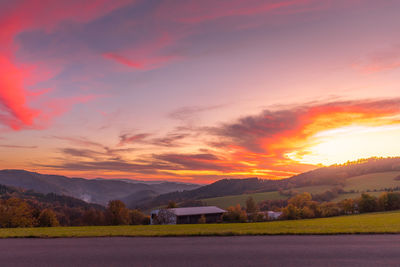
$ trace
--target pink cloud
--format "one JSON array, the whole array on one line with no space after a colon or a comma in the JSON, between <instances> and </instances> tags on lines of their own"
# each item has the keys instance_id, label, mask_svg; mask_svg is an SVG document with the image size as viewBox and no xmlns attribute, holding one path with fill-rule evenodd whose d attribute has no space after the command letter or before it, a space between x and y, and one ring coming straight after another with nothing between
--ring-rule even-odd
<instances>
[{"instance_id":1,"label":"pink cloud","mask_svg":"<svg viewBox=\"0 0 400 267\"><path fill-rule=\"evenodd\" d=\"M353 68L363 73L368 74L380 72L384 71L388 71L400 68L400 45L397 45L388 50L375 52L376 53L371 54L365 58L354 64L353 63Z\"/></svg>"},{"instance_id":2,"label":"pink cloud","mask_svg":"<svg viewBox=\"0 0 400 267\"><path fill-rule=\"evenodd\" d=\"M135 69L142 70L149 70L161 67L169 63L174 60L180 57L176 55L167 54L163 53L163 50L177 42L178 37L167 33L163 33L155 38L146 41L135 45L131 48L116 52L108 52L103 54L104 58L112 60L118 63Z\"/></svg>"},{"instance_id":3,"label":"pink cloud","mask_svg":"<svg viewBox=\"0 0 400 267\"><path fill-rule=\"evenodd\" d=\"M273 1L251 0L246 1L240 0L224 0L218 1L206 0L202 1L190 0L188 1L184 1L176 5L164 2L158 10L157 15L159 17L166 18L170 18L178 22L185 23L194 24L226 17L239 16L245 16L256 15L274 11L280 11L293 12L297 9L302 12L307 9L303 8L312 4L316 5L320 5L319 1L311 0L283 0Z\"/></svg>"},{"instance_id":4,"label":"pink cloud","mask_svg":"<svg viewBox=\"0 0 400 267\"><path fill-rule=\"evenodd\" d=\"M29 126L33 124L33 119L40 114L40 110L35 110L27 107L27 98L26 100L27 93L23 86L23 80L26 74L14 65L7 56L0 55L0 72L2 76L0 80L0 104L2 112L0 115L0 121L15 130L21 129L23 125Z\"/></svg>"},{"instance_id":5,"label":"pink cloud","mask_svg":"<svg viewBox=\"0 0 400 267\"><path fill-rule=\"evenodd\" d=\"M4 6L0 13L0 72L2 76L0 80L0 105L1 109L0 118L0 123L14 130L20 130L24 128L32 128L38 118L45 119L49 119L52 114L59 114L65 107L70 106L70 101L45 114L45 110L33 109L28 103L30 95L37 99L47 92L32 93L26 87L26 83L31 84L50 77L55 72L44 72L37 69L38 65L30 64L29 68L23 67L15 61L13 54L18 49L18 45L14 41L15 37L22 32L37 29L48 31L54 30L59 23L66 20L80 22L86 22L106 14L109 12L132 2L131 0L124 0L116 2L101 0L89 1L85 2L72 0L73 1L52 1L48 0L40 1L14 1L9 4ZM62 102L61 100L57 100L56 102ZM54 98L50 102L54 102Z\"/></svg>"},{"instance_id":6,"label":"pink cloud","mask_svg":"<svg viewBox=\"0 0 400 267\"><path fill-rule=\"evenodd\" d=\"M142 58L138 60L134 59L131 59L125 56L116 53L110 52L108 53L104 53L103 56L108 59L114 60L116 62L129 67L132 68L140 70L149 70L158 68L170 62L176 58L175 56L160 56L156 57Z\"/></svg>"}]
</instances>

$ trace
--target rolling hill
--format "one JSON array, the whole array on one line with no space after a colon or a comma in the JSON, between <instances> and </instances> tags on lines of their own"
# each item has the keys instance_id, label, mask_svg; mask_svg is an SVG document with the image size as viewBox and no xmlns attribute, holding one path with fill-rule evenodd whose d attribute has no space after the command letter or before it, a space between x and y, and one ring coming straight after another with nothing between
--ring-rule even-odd
<instances>
[{"instance_id":1,"label":"rolling hill","mask_svg":"<svg viewBox=\"0 0 400 267\"><path fill-rule=\"evenodd\" d=\"M200 185L170 182L154 183L155 184L133 183L119 180L105 179L94 179L92 180L80 178L69 178L64 176L52 175L47 175L21 170L0 170L0 184L30 190L45 194L52 193L74 197L92 203L106 205L109 200L117 199L132 198L133 193L138 199L157 195L174 191L188 190L198 188Z\"/></svg>"},{"instance_id":2,"label":"rolling hill","mask_svg":"<svg viewBox=\"0 0 400 267\"><path fill-rule=\"evenodd\" d=\"M194 190L163 194L145 202L140 203L143 208L147 209L164 205L171 199L177 203L192 200L200 200L209 205L216 205L224 208L234 205L239 204L243 205L247 196L252 196L258 201L272 199L285 199L289 197L288 194L281 194L288 190L292 194L307 192L314 194L322 194L327 191L337 188L341 188L341 192L334 200L359 196L362 191L368 191L378 194L383 190L400 186L400 181L395 179L400 175L400 158L374 158L362 160L341 165L336 165L320 168L285 179L281 180L264 180L256 178L240 179L224 179Z\"/></svg>"},{"instance_id":3,"label":"rolling hill","mask_svg":"<svg viewBox=\"0 0 400 267\"><path fill-rule=\"evenodd\" d=\"M35 204L35 206L40 206L46 208L50 207L54 209L55 207L80 208L84 210L89 209L104 210L104 207L100 205L88 203L82 200L68 196L62 195L58 195L54 193L50 193L46 194L39 193L32 190L23 190L21 189L3 185L0 184L0 199L19 198Z\"/></svg>"},{"instance_id":4,"label":"rolling hill","mask_svg":"<svg viewBox=\"0 0 400 267\"><path fill-rule=\"evenodd\" d=\"M110 200L119 199L125 202L129 208L140 208L146 210L165 205L171 200L180 203L193 203L199 200L210 205L215 205L225 208L232 205L243 204L248 196L252 196L258 201L273 199L285 199L294 194L305 192L311 192L314 196L323 195L329 191L337 191L331 200L336 201L346 198L354 198L364 191L377 195L384 190L398 190L400 186L400 180L396 179L400 174L400 157L395 158L374 158L362 160L341 165L336 165L320 168L282 180L265 180L256 178L238 179L223 179L211 184L203 186L191 184L168 182L156 182L146 183L135 180L123 180L70 178L63 176L47 175L19 170L6 170L0 171L0 184L26 189L30 189L44 194L51 193L70 196L83 200L104 205Z\"/></svg>"}]
</instances>

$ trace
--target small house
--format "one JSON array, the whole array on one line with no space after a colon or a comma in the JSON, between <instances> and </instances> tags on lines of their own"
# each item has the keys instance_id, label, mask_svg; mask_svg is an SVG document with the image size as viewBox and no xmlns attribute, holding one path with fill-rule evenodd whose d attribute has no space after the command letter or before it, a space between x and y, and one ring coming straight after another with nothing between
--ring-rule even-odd
<instances>
[{"instance_id":1,"label":"small house","mask_svg":"<svg viewBox=\"0 0 400 267\"><path fill-rule=\"evenodd\" d=\"M206 206L202 207L194 207L176 208L155 210L151 212L151 224L192 224L199 223L200 219L204 219L206 223L216 223L222 221L222 216L226 211L215 206Z\"/></svg>"},{"instance_id":2,"label":"small house","mask_svg":"<svg viewBox=\"0 0 400 267\"><path fill-rule=\"evenodd\" d=\"M267 212L268 216L268 219L271 220L276 220L280 218L282 214L282 212L267 211L269 212Z\"/></svg>"}]
</instances>

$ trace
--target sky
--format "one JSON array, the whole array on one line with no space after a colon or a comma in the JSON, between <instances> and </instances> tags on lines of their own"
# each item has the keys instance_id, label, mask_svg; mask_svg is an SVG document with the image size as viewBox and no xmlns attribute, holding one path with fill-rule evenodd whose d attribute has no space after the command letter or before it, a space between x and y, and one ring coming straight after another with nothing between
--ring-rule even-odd
<instances>
[{"instance_id":1,"label":"sky","mask_svg":"<svg viewBox=\"0 0 400 267\"><path fill-rule=\"evenodd\" d=\"M395 0L218 0L85 0L0 0L0 169L22 169L44 173L89 178L99 177L181 181L195 183L210 183L223 178L257 177L267 179L280 179L320 167L364 158L400 156L400 36L398 32L400 25L400 2Z\"/></svg>"}]
</instances>

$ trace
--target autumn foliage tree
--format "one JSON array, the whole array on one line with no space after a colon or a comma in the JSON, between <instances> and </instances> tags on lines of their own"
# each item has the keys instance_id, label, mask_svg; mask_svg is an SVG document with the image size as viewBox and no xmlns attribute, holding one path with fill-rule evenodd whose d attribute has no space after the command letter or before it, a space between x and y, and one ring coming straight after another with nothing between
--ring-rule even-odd
<instances>
[{"instance_id":1,"label":"autumn foliage tree","mask_svg":"<svg viewBox=\"0 0 400 267\"><path fill-rule=\"evenodd\" d=\"M239 203L238 205L229 207L227 210L227 212L223 214L223 220L229 222L246 222L247 220L247 215L245 211L241 207Z\"/></svg>"},{"instance_id":2,"label":"autumn foliage tree","mask_svg":"<svg viewBox=\"0 0 400 267\"><path fill-rule=\"evenodd\" d=\"M11 198L7 200L0 200L0 227L4 228L9 227L30 227L34 226L36 222L33 214L33 210L26 201L16 198Z\"/></svg>"},{"instance_id":3,"label":"autumn foliage tree","mask_svg":"<svg viewBox=\"0 0 400 267\"><path fill-rule=\"evenodd\" d=\"M248 219L253 222L257 221L258 214L259 210L258 206L253 197L252 198L251 196L247 198L246 203L246 211Z\"/></svg>"},{"instance_id":4,"label":"autumn foliage tree","mask_svg":"<svg viewBox=\"0 0 400 267\"><path fill-rule=\"evenodd\" d=\"M113 200L108 203L106 211L106 219L109 225L125 225L129 224L129 210L128 210L123 202L119 200Z\"/></svg>"},{"instance_id":5,"label":"autumn foliage tree","mask_svg":"<svg viewBox=\"0 0 400 267\"><path fill-rule=\"evenodd\" d=\"M46 209L42 210L38 218L38 226L43 227L50 227L59 226L59 222L55 213L50 209Z\"/></svg>"},{"instance_id":6,"label":"autumn foliage tree","mask_svg":"<svg viewBox=\"0 0 400 267\"><path fill-rule=\"evenodd\" d=\"M140 211L136 209L134 210L132 210L129 212L130 222L131 225L136 225L149 224L150 222L150 217L146 215Z\"/></svg>"},{"instance_id":7,"label":"autumn foliage tree","mask_svg":"<svg viewBox=\"0 0 400 267\"><path fill-rule=\"evenodd\" d=\"M363 193L357 202L358 202L358 206L360 213L368 212L372 212L377 211L378 205L376 197L370 195L365 193Z\"/></svg>"},{"instance_id":8,"label":"autumn foliage tree","mask_svg":"<svg viewBox=\"0 0 400 267\"><path fill-rule=\"evenodd\" d=\"M93 209L89 209L85 211L82 216L82 224L90 226L89 225L93 226L104 225L106 224L105 216L104 212L99 210Z\"/></svg>"}]
</instances>

